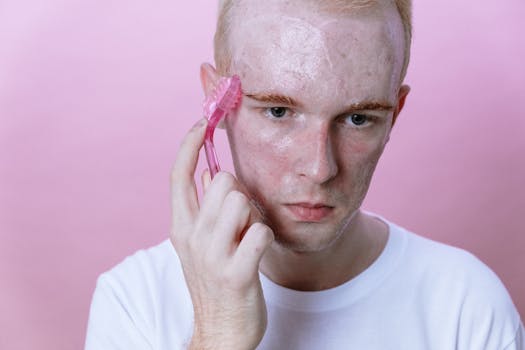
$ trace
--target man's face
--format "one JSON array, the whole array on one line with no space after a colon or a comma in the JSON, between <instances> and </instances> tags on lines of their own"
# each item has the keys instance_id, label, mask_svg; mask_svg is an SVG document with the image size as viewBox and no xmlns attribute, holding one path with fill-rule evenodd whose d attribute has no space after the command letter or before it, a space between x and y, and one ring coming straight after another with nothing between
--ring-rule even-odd
<instances>
[{"instance_id":1,"label":"man's face","mask_svg":"<svg viewBox=\"0 0 525 350\"><path fill-rule=\"evenodd\" d=\"M298 0L299 5L286 5L281 1L248 1L249 6L237 12L230 38L232 50L232 65L229 72L241 76L244 96L239 112L227 118L226 125L237 175L261 209L269 226L273 228L278 243L297 251L318 251L336 242L362 203L378 160L389 137L394 111L398 104L399 82L403 59L403 32L402 25L394 8L379 8L357 11L348 17L321 14Z\"/></svg>"}]
</instances>

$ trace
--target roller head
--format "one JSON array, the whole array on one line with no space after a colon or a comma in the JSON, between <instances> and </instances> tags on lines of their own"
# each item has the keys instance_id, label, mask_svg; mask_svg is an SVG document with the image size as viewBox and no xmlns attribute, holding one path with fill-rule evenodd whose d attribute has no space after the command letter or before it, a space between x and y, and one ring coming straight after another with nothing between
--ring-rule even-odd
<instances>
[{"instance_id":1,"label":"roller head","mask_svg":"<svg viewBox=\"0 0 525 350\"><path fill-rule=\"evenodd\" d=\"M236 108L241 99L242 94L240 78L236 75L228 78L224 77L220 79L215 90L204 100L204 110L205 116L209 119L216 109L219 108L226 113Z\"/></svg>"}]
</instances>

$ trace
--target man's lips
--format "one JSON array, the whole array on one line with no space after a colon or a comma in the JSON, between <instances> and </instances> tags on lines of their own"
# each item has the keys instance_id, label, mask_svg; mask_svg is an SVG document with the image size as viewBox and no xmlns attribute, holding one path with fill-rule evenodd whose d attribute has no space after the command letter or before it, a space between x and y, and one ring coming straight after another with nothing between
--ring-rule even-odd
<instances>
[{"instance_id":1,"label":"man's lips","mask_svg":"<svg viewBox=\"0 0 525 350\"><path fill-rule=\"evenodd\" d=\"M306 222L319 222L328 216L333 212L334 207L325 204L319 203L314 203L303 202L299 203L293 203L285 204L285 206L292 214L297 221Z\"/></svg>"}]
</instances>

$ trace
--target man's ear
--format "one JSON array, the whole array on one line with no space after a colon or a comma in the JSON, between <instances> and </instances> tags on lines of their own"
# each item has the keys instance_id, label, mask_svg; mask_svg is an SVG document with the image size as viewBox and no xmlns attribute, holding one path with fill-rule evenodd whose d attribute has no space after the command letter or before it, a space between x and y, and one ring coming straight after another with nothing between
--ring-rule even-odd
<instances>
[{"instance_id":1,"label":"man's ear","mask_svg":"<svg viewBox=\"0 0 525 350\"><path fill-rule=\"evenodd\" d=\"M220 78L215 69L211 64L207 63L203 63L200 68L200 77L203 90L205 96L209 96L215 88Z\"/></svg>"},{"instance_id":2,"label":"man's ear","mask_svg":"<svg viewBox=\"0 0 525 350\"><path fill-rule=\"evenodd\" d=\"M402 110L405 104L406 98L410 91L410 87L407 85L402 85L398 93L398 99L397 106L394 112L392 122L392 127L393 127L396 121L398 116Z\"/></svg>"}]
</instances>

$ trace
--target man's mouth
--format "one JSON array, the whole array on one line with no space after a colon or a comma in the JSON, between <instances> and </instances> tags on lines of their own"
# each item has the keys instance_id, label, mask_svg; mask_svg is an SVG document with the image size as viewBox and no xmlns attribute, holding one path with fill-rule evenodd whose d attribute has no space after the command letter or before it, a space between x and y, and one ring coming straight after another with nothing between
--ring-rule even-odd
<instances>
[{"instance_id":1,"label":"man's mouth","mask_svg":"<svg viewBox=\"0 0 525 350\"><path fill-rule=\"evenodd\" d=\"M305 222L320 222L331 214L333 213L334 207L321 203L299 202L301 203L293 203L285 204L285 208L290 212L296 221Z\"/></svg>"}]
</instances>

